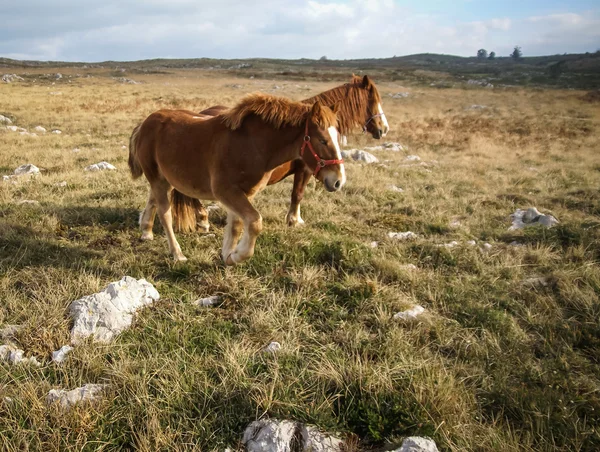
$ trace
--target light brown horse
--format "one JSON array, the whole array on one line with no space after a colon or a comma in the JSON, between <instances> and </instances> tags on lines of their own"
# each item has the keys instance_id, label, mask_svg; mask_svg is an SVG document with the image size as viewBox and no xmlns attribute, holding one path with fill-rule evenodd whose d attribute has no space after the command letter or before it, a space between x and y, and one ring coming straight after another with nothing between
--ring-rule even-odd
<instances>
[{"instance_id":1,"label":"light brown horse","mask_svg":"<svg viewBox=\"0 0 600 452\"><path fill-rule=\"evenodd\" d=\"M228 211L228 219L224 234L222 257L226 264L231 265L242 262L253 255L256 239L262 228L262 218L251 202L256 194L266 186L274 169L288 161L302 158L328 191L338 191L345 182L345 173L338 142L337 121L335 112L317 102L312 106L265 94L254 94L246 97L235 107L221 116L205 119L192 112L181 110L158 110L134 129L130 140L129 165L133 178L145 175L151 186L147 204L140 217L143 241L153 239L152 228L156 209L167 236L170 251L177 262L186 260L173 232L171 205L184 217L181 221L193 221L185 216L195 216L195 212L183 205L196 199L212 199L220 201ZM181 195L169 199L174 189ZM244 235L238 244L243 225Z\"/></svg>"},{"instance_id":2,"label":"light brown horse","mask_svg":"<svg viewBox=\"0 0 600 452\"><path fill-rule=\"evenodd\" d=\"M369 132L374 138L379 139L387 134L389 130L389 126L382 108L382 103L380 95L375 85L368 76L353 76L350 83L336 87L311 98L306 99L300 102L311 105L318 101L330 107L337 106L338 129L341 135L348 135L353 129L361 127L364 132ZM276 168L271 175L268 185L274 184L294 173L294 179L290 207L286 216L286 221L289 226L293 226L305 223L300 214L300 203L303 198L305 189L311 178L312 172L302 159L296 159L285 163ZM186 223L179 221L177 210L174 217L176 229L189 232L198 228L207 233L209 228L208 217L206 210L200 201L187 200L188 205L193 205L197 213L197 224L190 222ZM221 105L216 105L200 112L201 115L216 116L224 113L229 108ZM175 193L177 199L181 194Z\"/></svg>"}]
</instances>

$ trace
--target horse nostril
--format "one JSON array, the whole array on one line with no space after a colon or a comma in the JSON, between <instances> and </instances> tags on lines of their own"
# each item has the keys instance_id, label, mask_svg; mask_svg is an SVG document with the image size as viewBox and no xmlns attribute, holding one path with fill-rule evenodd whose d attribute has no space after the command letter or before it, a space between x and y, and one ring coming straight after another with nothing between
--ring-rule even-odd
<instances>
[{"instance_id":1,"label":"horse nostril","mask_svg":"<svg viewBox=\"0 0 600 452\"><path fill-rule=\"evenodd\" d=\"M339 180L337 180L334 185L334 187L336 190L340 188L341 184L341 181Z\"/></svg>"}]
</instances>

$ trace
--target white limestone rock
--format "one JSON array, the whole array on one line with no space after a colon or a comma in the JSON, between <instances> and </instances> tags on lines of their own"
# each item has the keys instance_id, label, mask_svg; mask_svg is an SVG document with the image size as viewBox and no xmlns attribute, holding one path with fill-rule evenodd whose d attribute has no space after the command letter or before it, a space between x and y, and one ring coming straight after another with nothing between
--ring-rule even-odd
<instances>
[{"instance_id":1,"label":"white limestone rock","mask_svg":"<svg viewBox=\"0 0 600 452\"><path fill-rule=\"evenodd\" d=\"M69 353L73 350L73 346L66 345L62 347L59 350L52 352L52 361L59 364L63 362L66 358Z\"/></svg>"},{"instance_id":2,"label":"white limestone rock","mask_svg":"<svg viewBox=\"0 0 600 452\"><path fill-rule=\"evenodd\" d=\"M35 132L42 133L46 133L47 130L43 127L41 126L37 126L33 129Z\"/></svg>"},{"instance_id":3,"label":"white limestone rock","mask_svg":"<svg viewBox=\"0 0 600 452\"><path fill-rule=\"evenodd\" d=\"M388 238L395 240L399 240L404 241L413 240L418 238L418 235L411 231L408 231L404 232L388 232Z\"/></svg>"},{"instance_id":4,"label":"white limestone rock","mask_svg":"<svg viewBox=\"0 0 600 452\"><path fill-rule=\"evenodd\" d=\"M425 312L424 306L417 305L412 308L407 310L396 313L393 317L395 320L412 321L417 320L417 318Z\"/></svg>"},{"instance_id":5,"label":"white limestone rock","mask_svg":"<svg viewBox=\"0 0 600 452\"><path fill-rule=\"evenodd\" d=\"M362 162L370 164L371 163L377 163L380 161L374 155L368 152L361 150L351 150L347 151L342 151L342 157L345 159L351 159L355 161Z\"/></svg>"},{"instance_id":6,"label":"white limestone rock","mask_svg":"<svg viewBox=\"0 0 600 452\"><path fill-rule=\"evenodd\" d=\"M126 275L119 281L111 283L101 292L83 297L71 303L69 310L70 315L73 319L74 323L71 334L73 344L92 335L97 342L109 342L132 324L134 314L137 310L158 300L160 297L154 286L144 279L137 280Z\"/></svg>"},{"instance_id":7,"label":"white limestone rock","mask_svg":"<svg viewBox=\"0 0 600 452\"><path fill-rule=\"evenodd\" d=\"M251 422L251 424L245 430L242 441L248 452L294 452L298 451L307 452L341 452L343 443L340 439L320 432L316 427L304 425L296 422L286 420L266 419Z\"/></svg>"},{"instance_id":8,"label":"white limestone rock","mask_svg":"<svg viewBox=\"0 0 600 452\"><path fill-rule=\"evenodd\" d=\"M512 226L508 229L511 231L533 226L542 226L548 228L550 228L558 224L559 222L554 216L543 214L537 210L538 209L534 207L526 210L518 209L509 217L512 221Z\"/></svg>"},{"instance_id":9,"label":"white limestone rock","mask_svg":"<svg viewBox=\"0 0 600 452\"><path fill-rule=\"evenodd\" d=\"M53 134L62 134L62 131L58 129L55 129L50 132Z\"/></svg>"},{"instance_id":10,"label":"white limestone rock","mask_svg":"<svg viewBox=\"0 0 600 452\"><path fill-rule=\"evenodd\" d=\"M11 83L17 81L24 81L24 78L21 77L15 74L4 74L2 77L2 81L6 83Z\"/></svg>"},{"instance_id":11,"label":"white limestone rock","mask_svg":"<svg viewBox=\"0 0 600 452\"><path fill-rule=\"evenodd\" d=\"M106 389L106 385L98 384L87 384L83 386L69 391L61 389L59 390L53 389L49 391L46 400L49 405L56 403L60 404L61 408L67 409L77 404L85 402L92 402L100 399L103 391Z\"/></svg>"},{"instance_id":12,"label":"white limestone rock","mask_svg":"<svg viewBox=\"0 0 600 452\"><path fill-rule=\"evenodd\" d=\"M8 124L8 125L12 124L12 122L9 118L2 115L0 115L0 123L3 124Z\"/></svg>"},{"instance_id":13,"label":"white limestone rock","mask_svg":"<svg viewBox=\"0 0 600 452\"><path fill-rule=\"evenodd\" d=\"M418 437L408 437L403 440L401 447L392 452L439 452L439 451L434 441L428 438Z\"/></svg>"},{"instance_id":14,"label":"white limestone rock","mask_svg":"<svg viewBox=\"0 0 600 452\"><path fill-rule=\"evenodd\" d=\"M25 205L38 206L40 205L39 201L35 200L20 200L15 202L16 205Z\"/></svg>"},{"instance_id":15,"label":"white limestone rock","mask_svg":"<svg viewBox=\"0 0 600 452\"><path fill-rule=\"evenodd\" d=\"M109 163L104 161L103 161L96 164L93 164L85 168L85 171L94 172L102 171L107 170L116 170L116 167Z\"/></svg>"},{"instance_id":16,"label":"white limestone rock","mask_svg":"<svg viewBox=\"0 0 600 452\"><path fill-rule=\"evenodd\" d=\"M36 357L25 357L24 351L11 344L0 345L0 362L7 362L13 365L30 365L38 367L42 365L39 362Z\"/></svg>"},{"instance_id":17,"label":"white limestone rock","mask_svg":"<svg viewBox=\"0 0 600 452\"><path fill-rule=\"evenodd\" d=\"M404 160L408 162L420 162L421 160L421 158L419 156L415 155L407 155Z\"/></svg>"},{"instance_id":18,"label":"white limestone rock","mask_svg":"<svg viewBox=\"0 0 600 452\"><path fill-rule=\"evenodd\" d=\"M387 142L383 144L383 149L389 151L397 152L406 150L405 149L401 144L394 142Z\"/></svg>"},{"instance_id":19,"label":"white limestone rock","mask_svg":"<svg viewBox=\"0 0 600 452\"><path fill-rule=\"evenodd\" d=\"M401 193L405 191L402 188L398 187L395 185L391 185L388 187L390 191Z\"/></svg>"},{"instance_id":20,"label":"white limestone rock","mask_svg":"<svg viewBox=\"0 0 600 452\"><path fill-rule=\"evenodd\" d=\"M263 352L268 353L274 354L280 350L281 348L281 344L278 342L274 341L269 344L263 349Z\"/></svg>"},{"instance_id":21,"label":"white limestone rock","mask_svg":"<svg viewBox=\"0 0 600 452\"><path fill-rule=\"evenodd\" d=\"M14 174L18 176L28 174L39 174L40 172L39 168L32 164L24 164L15 169Z\"/></svg>"},{"instance_id":22,"label":"white limestone rock","mask_svg":"<svg viewBox=\"0 0 600 452\"><path fill-rule=\"evenodd\" d=\"M200 307L211 307L219 303L221 299L222 298L216 295L214 295L205 298L201 298L194 301L193 304Z\"/></svg>"}]
</instances>

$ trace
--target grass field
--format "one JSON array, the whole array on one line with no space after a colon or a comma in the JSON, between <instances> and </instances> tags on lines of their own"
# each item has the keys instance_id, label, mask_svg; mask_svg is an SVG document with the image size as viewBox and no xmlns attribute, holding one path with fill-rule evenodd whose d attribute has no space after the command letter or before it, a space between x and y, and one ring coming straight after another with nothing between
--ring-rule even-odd
<instances>
[{"instance_id":1,"label":"grass field","mask_svg":"<svg viewBox=\"0 0 600 452\"><path fill-rule=\"evenodd\" d=\"M225 269L219 258L225 211L210 212L213 237L197 234L177 235L188 263L172 264L160 225L153 242L139 242L138 213L146 202L147 182L129 177L126 147L132 128L156 108L202 109L214 104L233 105L244 93L259 90L302 100L348 80L296 81L220 77L208 71L186 71L130 76L143 84L124 84L90 70L91 77L69 78L76 70L62 69L63 79L0 85L0 112L28 131L40 124L49 131L34 138L0 128L0 174L10 174L17 166L31 162L44 170L36 179L0 183L0 324L23 325L15 337L19 347L45 361L41 368L0 364L0 450L212 450L237 449L246 424L262 416L302 420L343 436L355 450L385 450L410 435L431 436L442 450L481 451L542 450L589 451L600 450L600 163L599 104L581 101L586 92L534 89L439 89L376 79L392 130L385 140L401 142L407 152L374 151L382 164L346 164L348 181L341 193L328 194L320 184L310 186L302 206L306 226L292 229L284 226L292 179L267 188L256 200L265 225L252 260L242 266ZM74 299L100 290L125 275L148 279L159 290L162 300L140 312L131 328L110 345L88 343L78 346L61 367L49 362L50 353L70 341L67 308ZM87 383L110 384L105 400L65 413L44 403L50 388L74 388ZM512 211L533 206L560 219L556 228L508 232ZM393 314L419 303L427 310L419 322L407 324L393 319ZM218 307L199 309L190 302L216 293L223 297ZM104 159L118 168L114 172L88 173L83 168ZM391 241L386 233L411 230L419 235L413 242ZM381 144L358 134L350 138L352 148ZM276 356L260 352L271 340L283 344ZM405 161L408 154L421 156L423 165ZM388 93L409 92L407 98L393 99ZM37 200L40 204L17 204L23 200Z\"/></svg>"}]
</instances>

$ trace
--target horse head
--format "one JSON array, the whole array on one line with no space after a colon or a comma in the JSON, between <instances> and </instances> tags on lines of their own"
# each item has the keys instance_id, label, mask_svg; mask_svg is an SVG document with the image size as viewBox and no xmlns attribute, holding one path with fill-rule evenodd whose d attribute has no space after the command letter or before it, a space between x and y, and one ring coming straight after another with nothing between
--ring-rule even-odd
<instances>
[{"instance_id":1,"label":"horse head","mask_svg":"<svg viewBox=\"0 0 600 452\"><path fill-rule=\"evenodd\" d=\"M336 106L333 110L317 101L312 107L307 116L301 154L308 167L312 169L315 177L324 184L326 189L331 192L339 190L346 183L346 176L338 139L339 135L337 128Z\"/></svg>"},{"instance_id":2,"label":"horse head","mask_svg":"<svg viewBox=\"0 0 600 452\"><path fill-rule=\"evenodd\" d=\"M362 130L367 131L376 139L380 139L386 135L389 131L389 125L386 117L383 111L381 97L375 85L366 74L362 79L354 75L354 79L360 83L363 89L367 90L369 94L367 116Z\"/></svg>"}]
</instances>

